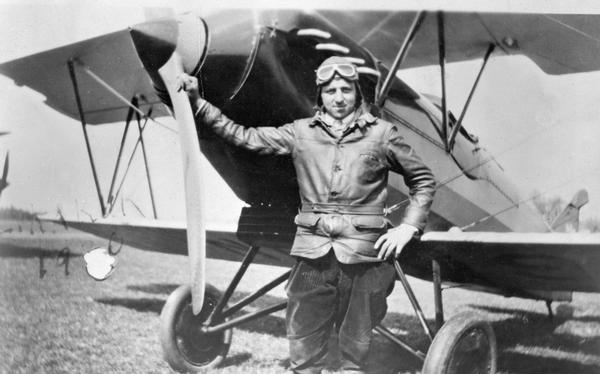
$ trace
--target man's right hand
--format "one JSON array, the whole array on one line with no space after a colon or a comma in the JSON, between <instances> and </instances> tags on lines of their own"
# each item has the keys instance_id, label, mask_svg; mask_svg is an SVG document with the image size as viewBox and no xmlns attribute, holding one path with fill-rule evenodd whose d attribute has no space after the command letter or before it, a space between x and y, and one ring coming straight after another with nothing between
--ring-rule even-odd
<instances>
[{"instance_id":1,"label":"man's right hand","mask_svg":"<svg viewBox=\"0 0 600 374\"><path fill-rule=\"evenodd\" d=\"M193 109L195 116L197 116L200 109L203 107L206 102L201 96L199 92L199 87L198 80L196 77L189 75L185 73L181 73L176 79L176 83L178 87L178 91L184 90L188 95L190 99Z\"/></svg>"},{"instance_id":2,"label":"man's right hand","mask_svg":"<svg viewBox=\"0 0 600 374\"><path fill-rule=\"evenodd\" d=\"M194 101L200 98L198 80L196 77L189 75L185 73L181 73L176 79L176 83L178 87L178 91L183 90L188 93L189 97Z\"/></svg>"}]
</instances>

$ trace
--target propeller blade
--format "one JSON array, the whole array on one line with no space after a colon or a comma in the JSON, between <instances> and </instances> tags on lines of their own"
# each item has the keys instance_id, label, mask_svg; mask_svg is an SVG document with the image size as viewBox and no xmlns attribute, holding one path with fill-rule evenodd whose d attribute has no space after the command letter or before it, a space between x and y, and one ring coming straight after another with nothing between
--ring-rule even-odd
<instances>
[{"instance_id":1,"label":"propeller blade","mask_svg":"<svg viewBox=\"0 0 600 374\"><path fill-rule=\"evenodd\" d=\"M201 152L194 119L188 96L183 90L179 92L175 82L178 75L183 73L183 64L179 55L175 52L167 62L159 69L159 73L167 88L173 106L174 114L179 126L179 132L184 175L185 194L186 198L187 228L188 253L191 269L192 308L194 314L198 314L202 309L205 286L206 235L205 228L205 219L203 215L204 197L202 179Z\"/></svg>"}]
</instances>

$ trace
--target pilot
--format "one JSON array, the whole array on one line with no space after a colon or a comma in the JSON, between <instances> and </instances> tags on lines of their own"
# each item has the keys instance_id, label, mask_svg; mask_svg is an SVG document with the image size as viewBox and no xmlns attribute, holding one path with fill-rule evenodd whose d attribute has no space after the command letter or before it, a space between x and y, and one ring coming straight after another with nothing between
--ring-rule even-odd
<instances>
[{"instance_id":1,"label":"pilot","mask_svg":"<svg viewBox=\"0 0 600 374\"><path fill-rule=\"evenodd\" d=\"M297 230L291 253L296 259L286 287L288 299L286 326L289 341L291 370L296 373L320 373L326 365L329 339L334 331L341 352L343 372L359 373L368 371L367 363L372 341L372 329L380 323L387 311L386 299L394 286L395 274L392 258L398 257L406 244L424 229L434 193L435 183L432 173L402 136L402 129L371 114L361 92L357 67L345 58L334 56L325 60L316 71L317 109L313 117L300 119L279 127L246 127L235 123L199 95L197 78L184 74L179 77L179 84L189 93L198 126L208 126L217 134L234 145L263 154L292 155L302 202L295 220ZM400 225L393 228L384 216L387 193L388 174L390 170L401 174L409 190L409 202Z\"/></svg>"}]
</instances>

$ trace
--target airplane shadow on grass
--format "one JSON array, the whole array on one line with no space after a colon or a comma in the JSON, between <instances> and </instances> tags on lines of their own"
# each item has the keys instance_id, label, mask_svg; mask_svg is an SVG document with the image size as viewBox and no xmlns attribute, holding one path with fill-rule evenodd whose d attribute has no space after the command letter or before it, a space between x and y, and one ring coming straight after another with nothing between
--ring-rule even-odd
<instances>
[{"instance_id":1,"label":"airplane shadow on grass","mask_svg":"<svg viewBox=\"0 0 600 374\"><path fill-rule=\"evenodd\" d=\"M79 253L73 252L70 247L65 246L60 249L24 246L16 245L8 243L0 243L0 258L18 258L23 259L38 258L38 273L40 279L44 278L48 271L55 269L57 267L63 267L65 276L70 276L70 263L72 259L83 256Z\"/></svg>"},{"instance_id":2,"label":"airplane shadow on grass","mask_svg":"<svg viewBox=\"0 0 600 374\"><path fill-rule=\"evenodd\" d=\"M95 300L101 303L126 307L141 312L151 312L160 313L168 295L176 289L180 285L170 284L147 284L145 285L132 285L127 287L129 290L164 296L164 298L100 298ZM283 318L278 317L271 315L264 317L243 324L237 327L246 331L263 333L278 337L285 337L285 322ZM244 310L235 314L233 318L237 317L255 309L273 305L285 300L280 298L264 295ZM249 295L249 293L239 292L234 292L230 300L229 306Z\"/></svg>"},{"instance_id":3,"label":"airplane shadow on grass","mask_svg":"<svg viewBox=\"0 0 600 374\"><path fill-rule=\"evenodd\" d=\"M592 332L584 336L566 331L554 331L557 327L566 322L593 324L600 325L600 319L588 316L578 317L572 316L572 312L562 312L551 321L546 313L540 313L515 309L508 309L475 305L470 305L471 308L478 309L490 314L511 314L510 318L497 321L491 323L495 333L499 349L499 368L508 373L526 373L531 374L554 373L600 373L600 335Z\"/></svg>"},{"instance_id":4,"label":"airplane shadow on grass","mask_svg":"<svg viewBox=\"0 0 600 374\"><path fill-rule=\"evenodd\" d=\"M66 246L61 249L46 249L38 247L38 248L26 246L22 246L7 244L3 243L0 247L0 258L31 258L35 257L40 258L56 258L65 257L67 254L71 257L81 257L81 253L74 252L68 247Z\"/></svg>"},{"instance_id":5,"label":"airplane shadow on grass","mask_svg":"<svg viewBox=\"0 0 600 374\"><path fill-rule=\"evenodd\" d=\"M503 373L553 374L564 373L578 373L585 374L600 373L600 336L582 338L573 334L553 332L553 325L546 314L533 312L474 305L469 305L470 308L492 314L499 313L512 315L508 318L491 322L496 335L499 349L498 370ZM417 359L382 336L375 334L370 361L371 373L382 374L404 372L419 372L422 363ZM152 312L160 314L166 298L179 285L169 284L128 285L129 290L162 296L154 298L104 298L95 300L101 303L126 307L141 312ZM427 351L429 344L417 317L413 315L390 312L385 316L384 325L413 347L423 352ZM269 315L240 325L236 329L270 335L276 337L285 337L285 319L277 315ZM234 317L256 309L276 304L285 299L266 294ZM235 366L251 359L250 355L241 354L229 357L223 362L223 366ZM329 366L333 371L338 369L339 351L333 349ZM588 323L600 323L600 318L581 317L568 317L571 320ZM234 292L229 305L247 296L245 292ZM289 360L283 360L280 365L286 368L289 364ZM525 351L515 347L528 347ZM433 321L429 321L430 326L434 325Z\"/></svg>"},{"instance_id":6,"label":"airplane shadow on grass","mask_svg":"<svg viewBox=\"0 0 600 374\"><path fill-rule=\"evenodd\" d=\"M165 296L165 298L147 298L149 297L131 298L116 297L108 298L98 298L94 301L109 305L125 307L140 312L153 312L157 314L160 314L166 300L166 297L180 285L174 284L150 284L146 285L140 285L128 286L127 289L151 294Z\"/></svg>"}]
</instances>

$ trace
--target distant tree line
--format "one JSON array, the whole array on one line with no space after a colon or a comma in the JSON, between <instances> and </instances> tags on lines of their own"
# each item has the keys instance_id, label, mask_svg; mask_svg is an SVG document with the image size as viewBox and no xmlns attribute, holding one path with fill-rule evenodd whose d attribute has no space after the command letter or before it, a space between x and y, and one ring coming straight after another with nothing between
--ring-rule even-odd
<instances>
[{"instance_id":1,"label":"distant tree line","mask_svg":"<svg viewBox=\"0 0 600 374\"><path fill-rule=\"evenodd\" d=\"M552 223L568 204L568 203L561 198L556 196L546 197L542 196L538 191L534 191L532 195L532 201L537 210L541 213L544 219L548 224L552 224ZM579 227L579 232L600 232L600 220L597 216L583 220L580 220ZM585 205L582 209L586 209Z\"/></svg>"},{"instance_id":2,"label":"distant tree line","mask_svg":"<svg viewBox=\"0 0 600 374\"><path fill-rule=\"evenodd\" d=\"M29 221L36 217L36 215L30 212L11 206L7 208L0 208L0 220L24 220Z\"/></svg>"}]
</instances>

